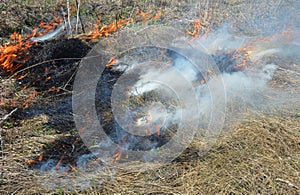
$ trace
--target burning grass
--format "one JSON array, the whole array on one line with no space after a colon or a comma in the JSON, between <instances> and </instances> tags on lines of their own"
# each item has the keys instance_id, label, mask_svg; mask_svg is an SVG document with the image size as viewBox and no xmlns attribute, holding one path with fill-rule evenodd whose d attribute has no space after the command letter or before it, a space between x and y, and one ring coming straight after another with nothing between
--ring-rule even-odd
<instances>
[{"instance_id":1,"label":"burning grass","mask_svg":"<svg viewBox=\"0 0 300 195\"><path fill-rule=\"evenodd\" d=\"M53 40L37 45L27 41L21 35L14 33L10 43L2 46L0 58L2 67L10 74L16 71L26 63L34 66L17 73L20 80L6 79L1 81L0 102L1 109L0 113L1 117L17 106L20 109L1 125L0 136L3 145L2 150L1 164L0 193L94 193L109 194L116 193L137 194L160 194L165 193L172 194L218 194L238 193L281 194L299 194L300 151L299 144L300 137L299 110L300 105L299 98L287 103L286 97L282 95L282 101L275 101L283 104L280 108L276 107L273 112L264 110L260 113L252 107L243 104L242 100L238 99L228 108L226 130L213 147L204 157L206 150L200 136L195 139L190 147L175 160L162 167L145 171L140 171L139 166L152 166L151 163L137 165L133 162L122 162L122 158L128 158L127 154L121 152L117 147L113 158L128 167L130 171L108 166L103 166L100 160L88 160L93 158L89 153L74 130L71 107L70 94L72 78L79 61L91 48L79 39ZM294 94L299 93L299 62L274 59L280 65L269 84L274 89L285 89ZM221 50L215 57L225 69L228 61L232 65L230 72L242 70L249 65L250 57L253 48L245 47L237 52L225 53ZM98 23L92 33L83 35L88 39L104 37L118 30L120 26L126 25L132 19L124 19L116 20L115 14L111 12L111 21L104 25ZM139 20L143 22L150 19L168 18L168 11L165 7L156 12L138 12ZM193 29L186 33L195 37L204 37L210 32L204 28L208 21L192 22ZM47 30L33 36L38 37L61 25L61 21L48 24L41 24L40 28ZM135 97L132 101L133 106L145 104L143 97ZM50 91L60 90L66 92L66 96L55 93L54 97L46 95ZM108 120L112 120L112 115L105 109L102 115ZM116 58L112 58L107 65L109 69L118 62ZM27 58L27 52L32 52L36 58L32 59ZM158 129L155 138L162 136ZM295 37L287 31L287 37ZM272 94L265 91L265 96ZM130 14L135 9L130 9ZM274 104L268 108L274 108Z\"/></svg>"},{"instance_id":2,"label":"burning grass","mask_svg":"<svg viewBox=\"0 0 300 195\"><path fill-rule=\"evenodd\" d=\"M25 51L26 52L32 45L32 44L27 42L23 42L21 34L15 33L10 36L11 40L11 42L3 45L4 46L0 46L0 60L1 68L7 72L12 73L22 67L28 59L27 59Z\"/></svg>"}]
</instances>

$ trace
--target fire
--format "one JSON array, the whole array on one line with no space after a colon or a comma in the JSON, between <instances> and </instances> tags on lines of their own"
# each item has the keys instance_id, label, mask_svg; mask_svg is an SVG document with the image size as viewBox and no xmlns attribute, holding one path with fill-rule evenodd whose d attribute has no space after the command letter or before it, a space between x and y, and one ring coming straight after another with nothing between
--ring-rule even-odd
<instances>
[{"instance_id":1,"label":"fire","mask_svg":"<svg viewBox=\"0 0 300 195\"><path fill-rule=\"evenodd\" d=\"M159 126L155 125L153 126L157 133L157 136L160 137L160 130L161 128Z\"/></svg>"},{"instance_id":2,"label":"fire","mask_svg":"<svg viewBox=\"0 0 300 195\"><path fill-rule=\"evenodd\" d=\"M18 69L23 66L23 64L27 61L26 56L24 60L24 57L25 51L29 49L32 45L34 43L23 41L22 36L22 35L21 35L15 32L10 36L11 42L3 45L4 46L0 46L0 67L8 73L12 73Z\"/></svg>"},{"instance_id":3,"label":"fire","mask_svg":"<svg viewBox=\"0 0 300 195\"><path fill-rule=\"evenodd\" d=\"M110 60L106 65L107 68L109 68L117 63L117 58L114 57L110 59Z\"/></svg>"},{"instance_id":4,"label":"fire","mask_svg":"<svg viewBox=\"0 0 300 195\"><path fill-rule=\"evenodd\" d=\"M43 154L39 154L38 156L39 156L38 160L40 163L43 159Z\"/></svg>"},{"instance_id":5,"label":"fire","mask_svg":"<svg viewBox=\"0 0 300 195\"><path fill-rule=\"evenodd\" d=\"M26 51L34 44L36 44L35 42L30 40L30 38L34 38L43 36L55 30L59 26L61 25L62 21L61 17L57 17L49 22L41 22L38 27L33 29L31 33L23 36L16 32L11 35L11 42L7 43L0 47L0 67L5 71L10 74L21 68L25 64L28 59L23 55L27 55ZM101 37L106 37L115 32L121 27L125 26L134 20L130 18L125 20L121 19L111 23L107 25L100 26L98 21L94 26L94 31L87 35L83 35L84 39L88 40L95 39ZM157 19L161 18L161 9L159 9L154 16L148 13L143 12L141 11L137 14L141 16L146 20ZM112 65L116 62L114 58L111 64L108 64L108 66ZM24 75L19 78L22 79L28 75Z\"/></svg>"},{"instance_id":6,"label":"fire","mask_svg":"<svg viewBox=\"0 0 300 195\"><path fill-rule=\"evenodd\" d=\"M195 29L191 32L192 31L187 31L187 34L190 35L191 35L195 38L199 37L201 32L201 23L199 22L193 22L193 24L192 24L194 28Z\"/></svg>"},{"instance_id":7,"label":"fire","mask_svg":"<svg viewBox=\"0 0 300 195\"><path fill-rule=\"evenodd\" d=\"M56 28L62 23L62 20L58 17L56 17L56 18L48 22L43 22L45 21L40 22L39 26L39 30L38 28L36 28L33 30L34 32L41 31L38 33L36 33L29 36L30 38L33 37L39 37L44 35L48 33L53 31Z\"/></svg>"},{"instance_id":8,"label":"fire","mask_svg":"<svg viewBox=\"0 0 300 195\"><path fill-rule=\"evenodd\" d=\"M154 15L152 19L156 20L161 18L162 15L161 10L162 9L159 9L156 14L155 17Z\"/></svg>"},{"instance_id":9,"label":"fire","mask_svg":"<svg viewBox=\"0 0 300 195\"><path fill-rule=\"evenodd\" d=\"M151 14L150 12L146 12L140 11L138 10L136 14L138 15L136 16L140 16L140 20L144 23L145 23L151 20L156 20L160 19L162 15L161 11L161 7L156 13L155 15Z\"/></svg>"},{"instance_id":10,"label":"fire","mask_svg":"<svg viewBox=\"0 0 300 195\"><path fill-rule=\"evenodd\" d=\"M89 40L101 37L106 37L113 33L117 31L120 27L125 26L133 21L132 19L128 19L124 20L121 19L117 21L107 25L104 25L100 27L99 24L96 24L94 25L94 29L95 28L93 32L86 36L86 39ZM97 22L99 23L99 21Z\"/></svg>"},{"instance_id":11,"label":"fire","mask_svg":"<svg viewBox=\"0 0 300 195\"><path fill-rule=\"evenodd\" d=\"M137 14L146 19L146 18L150 19L152 17L150 13L146 13L142 11L139 11Z\"/></svg>"},{"instance_id":12,"label":"fire","mask_svg":"<svg viewBox=\"0 0 300 195\"><path fill-rule=\"evenodd\" d=\"M119 151L114 155L113 156L114 160L116 161L120 161L122 156L122 152L120 151Z\"/></svg>"},{"instance_id":13,"label":"fire","mask_svg":"<svg viewBox=\"0 0 300 195\"><path fill-rule=\"evenodd\" d=\"M40 153L35 156L39 157L35 160L33 159L27 160L27 164L31 165L32 164L36 163L38 160L38 162L42 162L43 158L43 153Z\"/></svg>"},{"instance_id":14,"label":"fire","mask_svg":"<svg viewBox=\"0 0 300 195\"><path fill-rule=\"evenodd\" d=\"M112 161L115 162L120 161L122 159L123 153L123 147L128 138L128 134L126 134L122 139L120 145L117 146L113 151L114 155L113 153L113 157ZM125 158L128 158L128 153L126 153Z\"/></svg>"},{"instance_id":15,"label":"fire","mask_svg":"<svg viewBox=\"0 0 300 195\"><path fill-rule=\"evenodd\" d=\"M237 58L241 56L239 55L242 55L242 62L234 66L233 65L233 69L237 70L247 67L248 62L252 61L250 59L250 55L252 52L252 47L250 46L247 47L243 47L236 52L236 55L233 57Z\"/></svg>"},{"instance_id":16,"label":"fire","mask_svg":"<svg viewBox=\"0 0 300 195\"><path fill-rule=\"evenodd\" d=\"M27 98L23 104L23 105L26 109L28 107L28 103L32 100L35 99L33 98L39 94L37 93L39 92L35 91L31 94L30 94L29 98Z\"/></svg>"},{"instance_id":17,"label":"fire","mask_svg":"<svg viewBox=\"0 0 300 195\"><path fill-rule=\"evenodd\" d=\"M0 46L0 67L5 71L10 74L14 72L23 66L26 62L28 60L26 55L28 55L29 54L25 52L33 45L37 43L30 41L30 38L35 37L39 37L44 35L52 31L58 26L61 22L60 18L56 18L47 23L46 22L42 22L38 25L39 27L32 30L31 34L26 34L23 36L15 31L10 37L11 41L7 43L2 46ZM22 75L19 79L25 78L26 76L27 75Z\"/></svg>"},{"instance_id":18,"label":"fire","mask_svg":"<svg viewBox=\"0 0 300 195\"><path fill-rule=\"evenodd\" d=\"M194 29L195 30L191 31L187 30L186 34L191 35L195 38L197 38L201 36L203 38L207 37L207 35L208 35L210 31L210 27L207 27L207 28L203 35L201 35L201 31L202 27L201 23L198 21L196 21L192 23L192 25Z\"/></svg>"},{"instance_id":19,"label":"fire","mask_svg":"<svg viewBox=\"0 0 300 195\"><path fill-rule=\"evenodd\" d=\"M32 164L36 162L35 160L31 159L27 161L27 164Z\"/></svg>"}]
</instances>

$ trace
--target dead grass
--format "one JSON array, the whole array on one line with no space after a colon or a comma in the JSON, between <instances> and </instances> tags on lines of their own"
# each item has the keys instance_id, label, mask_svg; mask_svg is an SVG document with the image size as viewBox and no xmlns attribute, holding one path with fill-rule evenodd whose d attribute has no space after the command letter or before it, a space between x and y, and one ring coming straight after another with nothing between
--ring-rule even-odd
<instances>
[{"instance_id":1,"label":"dead grass","mask_svg":"<svg viewBox=\"0 0 300 195\"><path fill-rule=\"evenodd\" d=\"M234 127L233 133L223 135L208 154L203 157L197 157L193 154L197 151L197 143L194 143L193 147L188 150L184 157L184 161L179 162L175 161L157 170L149 171L131 176L117 172L115 182L108 183L100 192L107 193L121 193L127 192L147 194L157 193L186 194L227 194L231 193L244 194L296 194L298 189L288 186L286 183L278 182L277 178L285 179L299 187L299 146L299 138L300 134L298 121L291 119L284 119L274 117L266 118L254 119Z\"/></svg>"},{"instance_id":2,"label":"dead grass","mask_svg":"<svg viewBox=\"0 0 300 195\"><path fill-rule=\"evenodd\" d=\"M183 194L227 194L231 193L244 194L299 194L299 188L300 152L300 124L298 119L292 116L288 118L272 117L249 118L247 122L236 125L230 126L230 131L222 134L217 142L205 156L199 156L198 146L200 142L195 141L178 159L160 168L146 171L142 171L134 165L126 165L132 167L132 171L126 171L110 167L103 168L98 166L97 171L91 173L79 170L68 176L57 171L43 173L32 170L26 165L26 161L39 151L43 145L57 139L57 135L52 133L41 135L44 130L42 125L45 118L41 117L27 121L18 127L11 128L4 131L5 144L4 151L5 156L4 161L5 165L2 169L4 173L2 180L2 193L11 193L15 191L20 194L26 193L67 192L73 191L80 193L92 192L102 194L124 193L129 194L139 193L143 194L164 193L174 194L178 193ZM72 188L77 184L86 180L90 182L91 177L102 181L97 185L86 184L87 189L81 191L79 186ZM285 182L279 180L289 181L294 187Z\"/></svg>"},{"instance_id":3,"label":"dead grass","mask_svg":"<svg viewBox=\"0 0 300 195\"><path fill-rule=\"evenodd\" d=\"M64 133L58 133L59 128L49 124L49 116L44 114L25 119L20 115L9 118L0 128L3 141L3 157L0 163L0 194L59 194L68 193L81 194L85 193L104 194L122 193L127 194L266 194L300 194L300 188L300 120L300 103L297 99L289 103L282 97L280 107L272 106L273 111L263 110L259 113L253 112L245 105L240 102L233 102L230 106L225 128L217 142L205 156L201 155L203 151L198 151L202 141L195 139L190 147L180 156L172 162L159 168L142 171L134 163L126 165L132 169L126 171L112 167L102 167L96 160L84 170L79 169L69 174L57 171L41 172L33 169L27 162L31 159L37 159L40 152L45 148L52 149L46 158L59 158L60 154L70 153L70 147L65 150L60 149L61 143L73 144L72 143L77 134L69 130ZM86 25L91 27L97 17L102 16L104 22L114 20L116 15L121 13L125 17L129 16L138 8L144 11L152 11L161 6L164 14L164 20L177 19L188 23L196 17L204 18L204 25L215 23L220 24L226 19L236 16L237 10L245 1L227 0L221 9L211 10L219 6L217 2L199 4L197 8L212 8L203 12L186 15L191 9L191 1L138 1L134 3L130 1L98 1L86 0L82 6L82 11ZM4 1L0 3L1 23L0 29L1 37L7 35L15 30L19 31L29 29L35 24L51 15L51 11L44 11L55 7L57 1L43 1L40 6L35 2L29 8L28 1ZM299 77L287 69L277 71L270 85L275 88L287 89L292 93L298 93ZM7 105L9 99L28 98L30 92L19 93L12 80L1 81L0 96ZM75 147L78 154L86 152L84 147L79 144ZM1 106L0 117L7 113ZM149 166L147 163L139 166ZM52 109L51 104L46 104ZM235 4L237 7L231 8ZM236 113L240 114L236 118Z\"/></svg>"}]
</instances>

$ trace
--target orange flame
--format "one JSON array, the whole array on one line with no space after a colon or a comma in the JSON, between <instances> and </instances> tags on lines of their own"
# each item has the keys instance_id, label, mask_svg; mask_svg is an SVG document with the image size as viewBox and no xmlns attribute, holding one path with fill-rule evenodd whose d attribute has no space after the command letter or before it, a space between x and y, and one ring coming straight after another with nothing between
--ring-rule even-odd
<instances>
[{"instance_id":1,"label":"orange flame","mask_svg":"<svg viewBox=\"0 0 300 195\"><path fill-rule=\"evenodd\" d=\"M148 12L138 11L137 10L137 14L136 12L137 16L140 16L140 20L141 19L143 23L145 23L151 20L155 20L160 19L162 15L161 11L161 7L156 13L155 15L152 14Z\"/></svg>"},{"instance_id":2,"label":"orange flame","mask_svg":"<svg viewBox=\"0 0 300 195\"><path fill-rule=\"evenodd\" d=\"M107 68L109 68L117 63L117 58L114 57L110 59L110 60L106 65Z\"/></svg>"},{"instance_id":3,"label":"orange flame","mask_svg":"<svg viewBox=\"0 0 300 195\"><path fill-rule=\"evenodd\" d=\"M121 27L124 26L133 21L132 19L128 19L124 20L120 19L119 21L114 22L110 24L101 26L101 27L97 24L94 25L95 29L93 32L86 36L86 39L89 40L94 39L100 37L106 37L115 32Z\"/></svg>"},{"instance_id":4,"label":"orange flame","mask_svg":"<svg viewBox=\"0 0 300 195\"><path fill-rule=\"evenodd\" d=\"M116 160L114 161L120 161L122 156L122 152L120 151L118 152L114 155L113 154L113 158Z\"/></svg>"},{"instance_id":5,"label":"orange flame","mask_svg":"<svg viewBox=\"0 0 300 195\"><path fill-rule=\"evenodd\" d=\"M202 25L201 24L199 21L196 21L192 23L194 30L192 31L187 30L186 34L191 35L195 38L198 38L201 34ZM204 33L201 37L204 38L208 36L206 35L208 35L210 31L210 27L207 27L206 31Z\"/></svg>"},{"instance_id":6,"label":"orange flame","mask_svg":"<svg viewBox=\"0 0 300 195\"><path fill-rule=\"evenodd\" d=\"M194 29L192 32L190 31L185 32L189 35L191 35L195 38L199 37L200 36L201 28L201 23L199 22L193 22L193 24L192 24L194 28Z\"/></svg>"},{"instance_id":7,"label":"orange flame","mask_svg":"<svg viewBox=\"0 0 300 195\"><path fill-rule=\"evenodd\" d=\"M27 161L27 164L32 164L36 162L35 160L31 159Z\"/></svg>"},{"instance_id":8,"label":"orange flame","mask_svg":"<svg viewBox=\"0 0 300 195\"><path fill-rule=\"evenodd\" d=\"M112 161L115 162L120 161L122 157L123 146L128 138L128 134L124 136L121 141L120 145L118 145L115 149L114 147L113 153L116 153L113 156L113 157ZM126 153L125 158L128 158L128 153Z\"/></svg>"},{"instance_id":9,"label":"orange flame","mask_svg":"<svg viewBox=\"0 0 300 195\"><path fill-rule=\"evenodd\" d=\"M44 22L40 22L39 27L43 29L39 32L38 33L38 28L33 29L31 33L32 34L27 34L23 36L15 31L12 35L10 35L11 42L7 43L2 46L0 46L0 67L5 71L10 74L14 72L23 66L26 62L28 59L24 55L28 54L25 52L35 43L29 40L30 38L34 37L38 37L46 34L51 31L57 26L61 23L61 21L59 17L58 17L53 20L52 20L48 23ZM24 75L21 79L27 76Z\"/></svg>"},{"instance_id":10,"label":"orange flame","mask_svg":"<svg viewBox=\"0 0 300 195\"><path fill-rule=\"evenodd\" d=\"M250 54L251 54L253 49L252 46L245 46L247 47L243 47L238 50L237 51L235 56L233 57L236 58L242 57L242 62L232 67L234 68L232 69L239 70L247 67L248 63L248 62L252 61L250 59Z\"/></svg>"},{"instance_id":11,"label":"orange flame","mask_svg":"<svg viewBox=\"0 0 300 195\"><path fill-rule=\"evenodd\" d=\"M43 22L43 21L38 25L41 30L39 31L41 32L34 34L36 35L31 35L30 38L33 37L38 36L36 37L42 36L50 32L51 32L62 23L62 20L58 17L56 17L56 18L48 22ZM37 31L37 29L33 29L36 31Z\"/></svg>"},{"instance_id":12,"label":"orange flame","mask_svg":"<svg viewBox=\"0 0 300 195\"><path fill-rule=\"evenodd\" d=\"M155 17L154 15L152 19L156 20L161 18L162 15L161 10L162 9L159 9L156 14Z\"/></svg>"},{"instance_id":13,"label":"orange flame","mask_svg":"<svg viewBox=\"0 0 300 195\"><path fill-rule=\"evenodd\" d=\"M161 128L159 126L155 125L153 126L157 132L157 136L160 137L160 132Z\"/></svg>"},{"instance_id":14,"label":"orange flame","mask_svg":"<svg viewBox=\"0 0 300 195\"><path fill-rule=\"evenodd\" d=\"M150 18L151 16L151 14L150 13L146 13L142 11L138 11L140 12L136 13L144 18Z\"/></svg>"},{"instance_id":15,"label":"orange flame","mask_svg":"<svg viewBox=\"0 0 300 195\"><path fill-rule=\"evenodd\" d=\"M43 154L39 154L38 156L39 156L38 160L40 163L43 159Z\"/></svg>"},{"instance_id":16,"label":"orange flame","mask_svg":"<svg viewBox=\"0 0 300 195\"><path fill-rule=\"evenodd\" d=\"M26 108L28 108L28 103L35 98L38 94L38 93L39 92L35 91L31 94L30 95L27 99L26 99L22 105Z\"/></svg>"},{"instance_id":17,"label":"orange flame","mask_svg":"<svg viewBox=\"0 0 300 195\"><path fill-rule=\"evenodd\" d=\"M28 60L26 59L22 59L23 55L27 49L28 49L32 46L32 42L24 42L22 39L22 35L19 34L15 32L10 36L11 42L3 45L4 46L0 46L0 67L5 71L8 73L12 73L24 65L23 64Z\"/></svg>"}]
</instances>

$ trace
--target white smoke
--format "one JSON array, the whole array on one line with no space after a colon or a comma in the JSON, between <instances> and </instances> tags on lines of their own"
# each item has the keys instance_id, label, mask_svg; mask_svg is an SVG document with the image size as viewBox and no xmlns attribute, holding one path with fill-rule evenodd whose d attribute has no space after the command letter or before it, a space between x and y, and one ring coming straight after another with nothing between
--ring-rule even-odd
<instances>
[{"instance_id":1,"label":"white smoke","mask_svg":"<svg viewBox=\"0 0 300 195\"><path fill-rule=\"evenodd\" d=\"M299 36L286 39L288 37L280 36L282 32L269 32L272 27L265 30L266 37L251 37L235 33L231 24L226 24L217 30L209 33L207 37L198 41L207 51L207 55L221 55L226 52L237 51L243 48L251 47L247 61L249 68L241 71L225 72L214 76L202 83L200 81L199 70L186 59L182 57L175 58L172 66L165 69L150 67L143 69L138 81L128 91L128 95L139 96L156 90L165 93L166 97L172 97L179 100L180 104L173 104L175 112L170 112L157 104L150 104L143 109L147 115L137 118L135 125L141 127L146 126L150 116L152 123L157 123L161 126L182 120L187 123L196 120L200 120L201 127L207 127L212 110L213 106L217 107L224 100L212 99L211 92L221 97L225 89L228 104L237 98L258 111L263 108L272 109L278 103L282 104L286 102L286 94L281 90L281 96L275 97L271 100L267 100L261 95L273 89L268 84L281 64L274 62L267 62L267 58L277 57L286 58L295 57L299 56ZM89 167L89 163L93 160L93 155L86 154L81 156L77 159L78 169L82 169L82 175L88 173L95 174L102 171L103 167L94 168L94 173ZM45 171L50 170L55 176L60 169L63 173L71 165L60 165L59 170L56 170L56 165L58 160L49 160L40 167L41 171ZM123 71L128 72L133 71L137 68L140 68L137 62L133 59L130 64L115 64L112 69L115 71ZM75 182L84 187L92 186L92 179L85 177L76 177ZM263 38L268 38L276 33L280 34L276 37L267 41ZM299 35L299 28L290 29L297 35ZM196 51L190 51L194 57L198 55ZM151 160L152 156L145 156L145 160ZM102 179L96 184L101 187ZM220 78L225 85L219 85ZM98 146L100 147L105 146L105 141ZM124 123L128 122L128 118L123 118ZM280 24L280 20L281 16L277 16ZM133 113L125 113L125 115L130 115ZM299 98L299 93L294 97ZM273 94L278 95L277 90ZM198 106L200 110L194 109ZM296 19L295 23L300 23ZM217 54L220 50L222 54ZM183 120L182 116L187 116ZM259 21L263 24L265 21ZM198 102L195 103L195 97ZM238 115L237 111L234 116Z\"/></svg>"}]
</instances>

